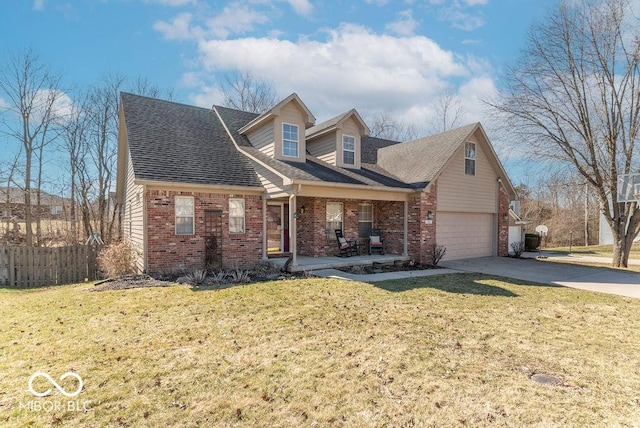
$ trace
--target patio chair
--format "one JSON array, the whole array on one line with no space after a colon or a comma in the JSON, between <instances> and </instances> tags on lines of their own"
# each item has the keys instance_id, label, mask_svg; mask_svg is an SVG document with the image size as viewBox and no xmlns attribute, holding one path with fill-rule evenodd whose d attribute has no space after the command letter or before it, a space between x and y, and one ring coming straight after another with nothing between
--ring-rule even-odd
<instances>
[{"instance_id":1,"label":"patio chair","mask_svg":"<svg viewBox=\"0 0 640 428\"><path fill-rule=\"evenodd\" d=\"M336 228L335 233L338 245L340 252L340 257L349 257L353 255L358 255L358 250L357 243L354 241L348 241L343 235L342 230Z\"/></svg>"},{"instance_id":2,"label":"patio chair","mask_svg":"<svg viewBox=\"0 0 640 428\"><path fill-rule=\"evenodd\" d=\"M380 235L380 229L375 229L371 228L369 235L369 255L371 255L372 251L379 251L380 255L385 255L383 240Z\"/></svg>"}]
</instances>

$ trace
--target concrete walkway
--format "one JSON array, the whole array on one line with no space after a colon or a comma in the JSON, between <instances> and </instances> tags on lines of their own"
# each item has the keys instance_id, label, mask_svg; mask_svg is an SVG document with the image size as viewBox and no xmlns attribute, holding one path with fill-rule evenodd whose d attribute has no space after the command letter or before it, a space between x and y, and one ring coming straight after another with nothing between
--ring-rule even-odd
<instances>
[{"instance_id":1,"label":"concrete walkway","mask_svg":"<svg viewBox=\"0 0 640 428\"><path fill-rule=\"evenodd\" d=\"M640 273L611 269L606 269L577 265L549 262L553 259L557 260L568 259L572 261L582 261L594 263L611 263L610 259L597 257L571 256L555 256L550 253L543 253L549 258L543 259L528 258L518 259L502 257L487 257L441 262L443 268L424 270L390 272L363 275L348 273L335 269L314 270L313 274L317 276L365 282L369 283L395 279L402 279L445 274L471 272L517 279L530 282L563 286L636 298L640 298Z\"/></svg>"},{"instance_id":2,"label":"concrete walkway","mask_svg":"<svg viewBox=\"0 0 640 428\"><path fill-rule=\"evenodd\" d=\"M460 271L500 276L539 283L557 285L630 297L640 298L640 274L635 272L550 262L549 259L517 259L502 257L485 257L464 260L446 261L441 263L444 267ZM579 261L578 257L566 255L573 261Z\"/></svg>"}]
</instances>

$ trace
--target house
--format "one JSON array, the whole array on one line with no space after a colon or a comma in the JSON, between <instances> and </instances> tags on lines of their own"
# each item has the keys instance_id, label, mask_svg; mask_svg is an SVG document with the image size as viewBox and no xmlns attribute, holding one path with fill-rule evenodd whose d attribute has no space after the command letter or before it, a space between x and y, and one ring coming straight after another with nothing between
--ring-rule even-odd
<instances>
[{"instance_id":1,"label":"house","mask_svg":"<svg viewBox=\"0 0 640 428\"><path fill-rule=\"evenodd\" d=\"M4 187L0 189L0 219L7 221L12 219L21 220L25 220L25 191L17 187ZM56 219L54 220L64 219L64 208L69 205L69 200L55 195L50 194L44 191L40 191L40 215L42 219ZM31 189L31 198L32 214L36 216L38 189Z\"/></svg>"},{"instance_id":2,"label":"house","mask_svg":"<svg viewBox=\"0 0 640 428\"><path fill-rule=\"evenodd\" d=\"M273 254L290 253L294 267L299 256L320 257L334 255L338 252L334 229L341 229L346 237L366 245L370 228L381 228L387 253L429 264L436 243L447 247L445 259L451 259L508 254L509 206L516 193L479 122L406 143L369 137L369 128L355 109L318 124L314 115L295 92L261 115L218 106L202 108L125 93L121 94L118 161L117 199L121 207L123 235L140 249L139 269L153 272L196 267L229 267L250 265L267 259Z\"/></svg>"}]
</instances>

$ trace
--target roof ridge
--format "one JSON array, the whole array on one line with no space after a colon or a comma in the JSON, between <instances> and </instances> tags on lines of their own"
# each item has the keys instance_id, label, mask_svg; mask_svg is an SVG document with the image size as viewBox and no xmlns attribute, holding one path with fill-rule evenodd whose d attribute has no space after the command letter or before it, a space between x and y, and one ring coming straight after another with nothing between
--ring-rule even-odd
<instances>
[{"instance_id":1,"label":"roof ridge","mask_svg":"<svg viewBox=\"0 0 640 428\"><path fill-rule=\"evenodd\" d=\"M124 91L120 91L120 96L125 95L134 97L141 98L157 102L167 103L177 105L183 106L195 109L206 110L212 110L212 108L203 107L197 106L191 105L193 104L188 104L181 102L170 100L155 98L149 96L136 94L130 92Z\"/></svg>"}]
</instances>

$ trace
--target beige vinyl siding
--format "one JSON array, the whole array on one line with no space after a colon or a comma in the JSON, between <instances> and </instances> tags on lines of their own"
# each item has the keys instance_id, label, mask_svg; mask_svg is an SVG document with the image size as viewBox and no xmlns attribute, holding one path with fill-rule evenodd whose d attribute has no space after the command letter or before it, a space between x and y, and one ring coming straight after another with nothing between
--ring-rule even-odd
<instances>
[{"instance_id":1,"label":"beige vinyl siding","mask_svg":"<svg viewBox=\"0 0 640 428\"><path fill-rule=\"evenodd\" d=\"M304 112L298 108L297 104L293 100L280 109L279 114L274 122L275 158L280 159L305 162L306 158L305 129ZM284 123L292 124L298 126L298 157L287 157L283 156L282 147L282 124Z\"/></svg>"},{"instance_id":2,"label":"beige vinyl siding","mask_svg":"<svg viewBox=\"0 0 640 428\"><path fill-rule=\"evenodd\" d=\"M360 135L361 131L359 125L353 117L346 120L338 131L337 140L337 166L359 169L360 167L360 161L361 139ZM343 164L342 141L342 135L347 135L355 137L355 165Z\"/></svg>"},{"instance_id":3,"label":"beige vinyl siding","mask_svg":"<svg viewBox=\"0 0 640 428\"><path fill-rule=\"evenodd\" d=\"M274 156L274 122L269 122L259 128L255 131L247 135L252 145L264 153L270 156Z\"/></svg>"},{"instance_id":4,"label":"beige vinyl siding","mask_svg":"<svg viewBox=\"0 0 640 428\"><path fill-rule=\"evenodd\" d=\"M318 158L323 161L333 165L336 165L336 132L330 132L329 134L322 136L307 143L307 149L311 155Z\"/></svg>"},{"instance_id":5,"label":"beige vinyl siding","mask_svg":"<svg viewBox=\"0 0 640 428\"><path fill-rule=\"evenodd\" d=\"M475 176L466 175L464 168L464 144L457 150L444 171L437 179L437 211L496 213L497 207L497 180L498 174L490 164L484 144L474 139L468 140L476 143L476 172Z\"/></svg>"},{"instance_id":6,"label":"beige vinyl siding","mask_svg":"<svg viewBox=\"0 0 640 428\"><path fill-rule=\"evenodd\" d=\"M123 216L123 234L125 238L129 240L136 249L139 255L136 265L140 273L144 270L144 261L143 257L144 251L144 190L143 186L135 184L135 177L132 163L129 151L127 149L127 166L125 180L124 205Z\"/></svg>"},{"instance_id":7,"label":"beige vinyl siding","mask_svg":"<svg viewBox=\"0 0 640 428\"><path fill-rule=\"evenodd\" d=\"M258 176L268 195L279 195L284 194L284 188L283 179L279 176L273 172L262 165L252 161L252 165Z\"/></svg>"}]
</instances>

